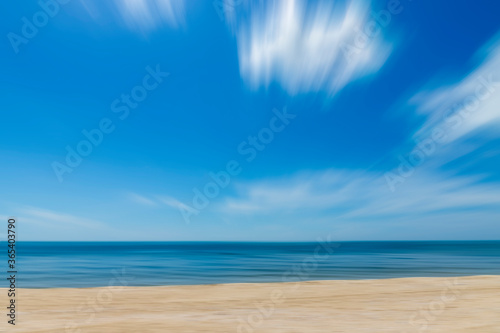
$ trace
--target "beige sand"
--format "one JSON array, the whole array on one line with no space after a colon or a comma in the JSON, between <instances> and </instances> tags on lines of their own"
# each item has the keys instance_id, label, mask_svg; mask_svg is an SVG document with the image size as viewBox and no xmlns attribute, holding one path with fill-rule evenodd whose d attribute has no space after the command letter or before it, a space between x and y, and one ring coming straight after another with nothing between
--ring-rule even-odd
<instances>
[{"instance_id":1,"label":"beige sand","mask_svg":"<svg viewBox=\"0 0 500 333\"><path fill-rule=\"evenodd\" d=\"M298 283L232 284L193 286L97 288L71 289L21 289L18 294L18 317L15 329L6 325L6 319L2 319L2 325L9 332L97 332L101 333L122 332L343 332L481 332L500 332L500 276L474 276L457 278L420 278L344 281L317 281ZM1 295L7 295L4 288Z\"/></svg>"}]
</instances>

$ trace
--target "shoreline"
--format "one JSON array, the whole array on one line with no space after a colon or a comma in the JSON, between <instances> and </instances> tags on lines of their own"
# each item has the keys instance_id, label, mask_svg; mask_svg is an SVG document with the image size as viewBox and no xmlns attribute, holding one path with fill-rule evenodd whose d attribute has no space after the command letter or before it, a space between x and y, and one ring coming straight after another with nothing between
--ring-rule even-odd
<instances>
[{"instance_id":1,"label":"shoreline","mask_svg":"<svg viewBox=\"0 0 500 333\"><path fill-rule=\"evenodd\" d=\"M476 276L397 278L357 280L319 280L298 282L247 283L192 285L92 287L86 288L19 288L17 298L17 322L15 331L23 332L148 332L333 332L363 332L485 332L500 332L500 275L480 275ZM7 288L1 288L5 303ZM5 319L1 326L8 328Z\"/></svg>"},{"instance_id":2,"label":"shoreline","mask_svg":"<svg viewBox=\"0 0 500 333\"><path fill-rule=\"evenodd\" d=\"M317 279L298 281L286 281L288 282L281 281L259 282L227 282L217 283L195 284L180 284L158 285L127 285L122 287L127 288L154 288L177 287L215 286L228 285L250 285L273 284L293 284L297 283L322 282L333 282L340 281L338 282L369 281L399 280L412 279L453 279L458 278L481 277L500 277L500 275L484 274L479 275L460 275L440 276L396 277L378 278L354 279ZM98 289L109 288L109 286L93 286L89 287L20 287L19 290L57 290L66 289L71 290L78 289L82 290L93 289ZM8 289L6 288L0 288L0 291Z\"/></svg>"}]
</instances>

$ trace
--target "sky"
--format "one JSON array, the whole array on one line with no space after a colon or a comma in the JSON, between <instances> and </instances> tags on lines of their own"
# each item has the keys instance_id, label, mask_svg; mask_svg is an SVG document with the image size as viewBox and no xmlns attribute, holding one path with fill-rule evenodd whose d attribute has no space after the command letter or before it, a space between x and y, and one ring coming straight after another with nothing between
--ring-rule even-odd
<instances>
[{"instance_id":1,"label":"sky","mask_svg":"<svg viewBox=\"0 0 500 333\"><path fill-rule=\"evenodd\" d=\"M236 0L197 1L167 0L45 0L1 2L0 78L2 129L0 133L0 217L4 220L14 215L18 222L18 240L61 241L311 241L327 236L335 240L484 240L500 238L500 3L485 0L471 1L392 0L388 1L258 1Z\"/></svg>"}]
</instances>

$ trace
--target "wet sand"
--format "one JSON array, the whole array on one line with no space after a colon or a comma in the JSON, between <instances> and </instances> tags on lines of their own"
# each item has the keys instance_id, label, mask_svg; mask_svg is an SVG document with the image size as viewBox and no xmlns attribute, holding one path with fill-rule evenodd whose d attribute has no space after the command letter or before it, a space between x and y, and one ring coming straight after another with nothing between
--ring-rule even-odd
<instances>
[{"instance_id":1,"label":"wet sand","mask_svg":"<svg viewBox=\"0 0 500 333\"><path fill-rule=\"evenodd\" d=\"M455 332L500 332L500 276L472 276L455 278L414 278L371 280L317 281L294 283L227 284L187 286L78 288L58 289L19 289L17 295L17 315L15 328L7 324L6 309L2 317L2 327L8 332L93 332L97 333L128 332L335 332ZM3 303L8 305L7 291L4 287L1 291Z\"/></svg>"}]
</instances>

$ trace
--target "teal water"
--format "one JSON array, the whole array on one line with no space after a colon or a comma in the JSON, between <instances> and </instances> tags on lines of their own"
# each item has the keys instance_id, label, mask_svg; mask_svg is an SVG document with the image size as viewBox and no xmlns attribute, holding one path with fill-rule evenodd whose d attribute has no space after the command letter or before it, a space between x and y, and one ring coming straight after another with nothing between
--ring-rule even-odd
<instances>
[{"instance_id":1,"label":"teal water","mask_svg":"<svg viewBox=\"0 0 500 333\"><path fill-rule=\"evenodd\" d=\"M424 241L420 242L360 242L316 243L240 243L218 242L17 242L17 286L30 288L107 286L111 283L137 286L255 282L274 282L331 279L367 279L432 276L500 275L500 241ZM7 261L6 255L3 264L5 273ZM5 241L2 246L7 247Z\"/></svg>"}]
</instances>

